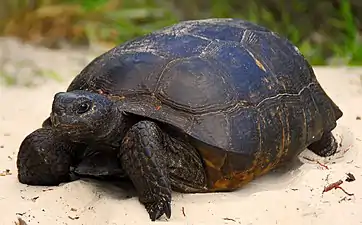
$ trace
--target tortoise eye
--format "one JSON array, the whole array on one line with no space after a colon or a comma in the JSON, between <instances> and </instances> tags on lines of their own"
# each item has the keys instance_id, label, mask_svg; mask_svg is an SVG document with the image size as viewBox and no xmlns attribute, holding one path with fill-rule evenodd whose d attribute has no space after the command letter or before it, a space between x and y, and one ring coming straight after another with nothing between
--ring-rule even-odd
<instances>
[{"instance_id":1,"label":"tortoise eye","mask_svg":"<svg viewBox=\"0 0 362 225\"><path fill-rule=\"evenodd\" d=\"M91 108L89 103L81 103L78 107L77 112L78 114L82 114L90 110L90 108Z\"/></svg>"}]
</instances>

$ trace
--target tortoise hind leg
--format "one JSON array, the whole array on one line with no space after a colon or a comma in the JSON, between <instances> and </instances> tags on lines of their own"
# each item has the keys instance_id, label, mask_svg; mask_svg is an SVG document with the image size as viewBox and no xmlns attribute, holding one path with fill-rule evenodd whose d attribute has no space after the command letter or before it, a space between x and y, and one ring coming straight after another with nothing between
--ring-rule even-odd
<instances>
[{"instance_id":1,"label":"tortoise hind leg","mask_svg":"<svg viewBox=\"0 0 362 225\"><path fill-rule=\"evenodd\" d=\"M336 153L338 145L338 144L335 138L331 132L327 132L322 135L321 139L309 145L307 148L316 154L322 157L326 157L331 156Z\"/></svg>"}]
</instances>

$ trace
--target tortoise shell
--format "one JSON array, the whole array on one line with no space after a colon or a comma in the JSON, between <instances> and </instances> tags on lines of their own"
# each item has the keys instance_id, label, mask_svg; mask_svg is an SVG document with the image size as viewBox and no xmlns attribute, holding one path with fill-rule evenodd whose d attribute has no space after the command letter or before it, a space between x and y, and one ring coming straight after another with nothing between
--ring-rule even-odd
<instances>
[{"instance_id":1,"label":"tortoise shell","mask_svg":"<svg viewBox=\"0 0 362 225\"><path fill-rule=\"evenodd\" d=\"M183 132L198 149L205 163L210 186L216 190L233 189L270 170L280 163L297 155L314 141L319 139L323 133L335 128L337 119L343 114L320 86L310 65L294 45L286 39L263 27L240 19L207 19L203 20L184 21L122 44L96 58L80 72L70 85L67 91L78 90L99 91L119 101L125 112L145 117L167 125Z\"/></svg>"}]
</instances>

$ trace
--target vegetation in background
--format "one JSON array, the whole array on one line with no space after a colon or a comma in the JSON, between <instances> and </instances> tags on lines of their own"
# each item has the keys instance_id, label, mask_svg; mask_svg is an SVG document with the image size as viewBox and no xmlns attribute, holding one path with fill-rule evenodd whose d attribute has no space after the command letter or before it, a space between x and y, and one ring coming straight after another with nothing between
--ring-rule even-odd
<instances>
[{"instance_id":1,"label":"vegetation in background","mask_svg":"<svg viewBox=\"0 0 362 225\"><path fill-rule=\"evenodd\" d=\"M351 65L362 65L362 41L360 36L362 17L362 2L358 0L306 0L302 1L296 0L185 0L181 1L171 0L2 0L0 4L0 27L2 35L17 36L24 40L54 48L59 48L65 43L71 43L75 45L104 44L110 47L130 39L182 20L216 17L230 17L246 19L265 26L285 36L298 46L303 54L315 65L332 64L341 63Z\"/></svg>"}]
</instances>

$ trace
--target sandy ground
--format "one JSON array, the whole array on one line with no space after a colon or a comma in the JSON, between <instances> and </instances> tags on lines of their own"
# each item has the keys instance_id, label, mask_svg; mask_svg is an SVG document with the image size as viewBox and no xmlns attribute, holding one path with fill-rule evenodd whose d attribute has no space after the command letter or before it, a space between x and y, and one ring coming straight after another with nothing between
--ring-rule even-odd
<instances>
[{"instance_id":1,"label":"sandy ground","mask_svg":"<svg viewBox=\"0 0 362 225\"><path fill-rule=\"evenodd\" d=\"M362 121L357 118L362 115L362 84L361 79L362 69L347 69L315 68L319 80L327 92L343 111L345 115L339 121L335 132L341 144L338 154L330 159L320 159L309 151L304 151L302 155L318 160L329 168L323 167L315 161L309 161L300 156L301 161L288 170L271 173L258 179L236 192L212 194L173 194L172 215L167 224L263 224L305 224L331 225L349 224L353 225L362 224L362 153ZM86 180L80 180L54 187L34 187L21 184L17 181L16 158L19 145L26 135L40 126L41 122L49 115L52 98L54 93L65 90L71 78L67 78L62 83L51 82L36 88L26 88L16 87L10 88L0 87L0 172L8 169L10 174L0 177L0 225L11 225L21 216L29 225L44 224L83 224L87 225L98 224L165 224L166 219L153 223L149 221L148 215L136 197L130 197L124 189L103 183ZM333 190L322 194L323 189L327 184L340 180L345 181L342 185L347 192L354 193L354 196L347 196L341 189ZM353 182L345 182L346 173L352 173L357 179Z\"/></svg>"}]
</instances>

